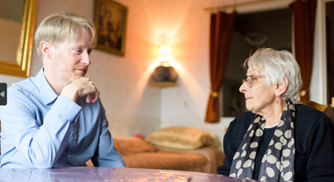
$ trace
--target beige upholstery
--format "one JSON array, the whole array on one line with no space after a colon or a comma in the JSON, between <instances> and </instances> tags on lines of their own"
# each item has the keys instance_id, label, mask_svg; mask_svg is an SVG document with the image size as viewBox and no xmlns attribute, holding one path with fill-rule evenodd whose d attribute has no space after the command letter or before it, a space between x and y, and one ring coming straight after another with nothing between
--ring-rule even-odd
<instances>
[{"instance_id":1,"label":"beige upholstery","mask_svg":"<svg viewBox=\"0 0 334 182\"><path fill-rule=\"evenodd\" d=\"M314 108L320 111L324 112L324 111L327 107L327 105L323 105L315 102L313 101L300 101L297 103L303 104L309 107Z\"/></svg>"},{"instance_id":2,"label":"beige upholstery","mask_svg":"<svg viewBox=\"0 0 334 182\"><path fill-rule=\"evenodd\" d=\"M188 150L193 150L201 148L205 146L213 146L217 145L216 147L220 149L221 147L218 137L215 143L214 135L209 132L196 128L187 127L179 126L175 126L173 127L169 127L160 129L155 131L145 138L145 141L155 145L165 147L177 149Z\"/></svg>"},{"instance_id":3,"label":"beige upholstery","mask_svg":"<svg viewBox=\"0 0 334 182\"><path fill-rule=\"evenodd\" d=\"M332 97L332 104L324 105L317 103L313 101L300 101L297 103L303 104L309 107L314 108L320 111L324 112L331 121L334 127L334 110L333 103L334 105L333 100L334 100Z\"/></svg>"},{"instance_id":4,"label":"beige upholstery","mask_svg":"<svg viewBox=\"0 0 334 182\"><path fill-rule=\"evenodd\" d=\"M88 166L86 167L94 167L93 163L92 162L90 158L85 164Z\"/></svg>"}]
</instances>

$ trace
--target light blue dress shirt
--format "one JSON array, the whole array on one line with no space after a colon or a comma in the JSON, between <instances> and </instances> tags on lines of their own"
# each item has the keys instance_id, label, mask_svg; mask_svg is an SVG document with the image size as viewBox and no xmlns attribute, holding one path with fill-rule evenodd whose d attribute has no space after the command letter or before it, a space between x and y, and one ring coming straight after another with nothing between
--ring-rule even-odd
<instances>
[{"instance_id":1,"label":"light blue dress shirt","mask_svg":"<svg viewBox=\"0 0 334 182\"><path fill-rule=\"evenodd\" d=\"M100 101L100 99L94 103L85 103L86 97L79 98L76 103L66 97L57 95L48 83L46 79L42 68L36 76L14 84L7 91L7 106L0 106L0 118L2 127L1 138L1 168L47 168L58 167L85 166L87 160L91 159L94 165L98 167L124 167L124 162L122 157L116 150L113 145L113 140L108 129L108 122L106 118L105 111Z\"/></svg>"}]
</instances>

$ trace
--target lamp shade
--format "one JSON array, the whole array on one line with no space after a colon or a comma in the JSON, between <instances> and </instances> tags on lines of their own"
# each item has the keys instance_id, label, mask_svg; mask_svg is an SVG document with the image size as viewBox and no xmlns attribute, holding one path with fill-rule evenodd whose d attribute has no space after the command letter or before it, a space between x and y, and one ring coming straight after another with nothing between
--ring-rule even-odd
<instances>
[{"instance_id":1,"label":"lamp shade","mask_svg":"<svg viewBox=\"0 0 334 182\"><path fill-rule=\"evenodd\" d=\"M162 44L159 49L159 55L157 59L162 62L164 63L168 63L168 62L173 60L174 59L172 55L172 51L170 46L166 44Z\"/></svg>"}]
</instances>

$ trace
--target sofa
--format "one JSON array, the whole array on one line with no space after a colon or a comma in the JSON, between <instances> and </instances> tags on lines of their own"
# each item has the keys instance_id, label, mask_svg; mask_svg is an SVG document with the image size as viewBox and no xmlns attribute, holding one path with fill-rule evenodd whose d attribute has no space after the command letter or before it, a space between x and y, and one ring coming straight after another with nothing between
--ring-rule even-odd
<instances>
[{"instance_id":1,"label":"sofa","mask_svg":"<svg viewBox=\"0 0 334 182\"><path fill-rule=\"evenodd\" d=\"M177 170L201 172L216 174L217 171L217 167L223 164L224 154L221 150L221 146L219 141L214 140L218 138L212 137L211 133L194 128L180 127L169 127L157 131L143 139L135 137L114 137L114 146L123 157L126 167L135 168L163 169L172 170Z\"/></svg>"}]
</instances>

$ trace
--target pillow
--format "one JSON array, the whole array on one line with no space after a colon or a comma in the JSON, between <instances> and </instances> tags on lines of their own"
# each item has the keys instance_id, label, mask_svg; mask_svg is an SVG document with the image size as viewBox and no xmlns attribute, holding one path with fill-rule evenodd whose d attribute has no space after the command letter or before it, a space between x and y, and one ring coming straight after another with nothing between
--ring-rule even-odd
<instances>
[{"instance_id":1,"label":"pillow","mask_svg":"<svg viewBox=\"0 0 334 182\"><path fill-rule=\"evenodd\" d=\"M154 152L158 150L158 148L157 148L151 144L139 138L135 137L114 137L114 146L117 150L118 152L122 154L129 153L151 152Z\"/></svg>"},{"instance_id":2,"label":"pillow","mask_svg":"<svg viewBox=\"0 0 334 182\"><path fill-rule=\"evenodd\" d=\"M195 128L183 127L170 127L166 128L160 129L154 132L145 138L145 140L153 144L160 146L178 149L183 149L188 150L197 149L207 145L214 145L214 140L209 132L199 129Z\"/></svg>"},{"instance_id":3,"label":"pillow","mask_svg":"<svg viewBox=\"0 0 334 182\"><path fill-rule=\"evenodd\" d=\"M327 107L324 111L324 112L331 121L334 127L334 107L331 107L331 105L329 103Z\"/></svg>"}]
</instances>

